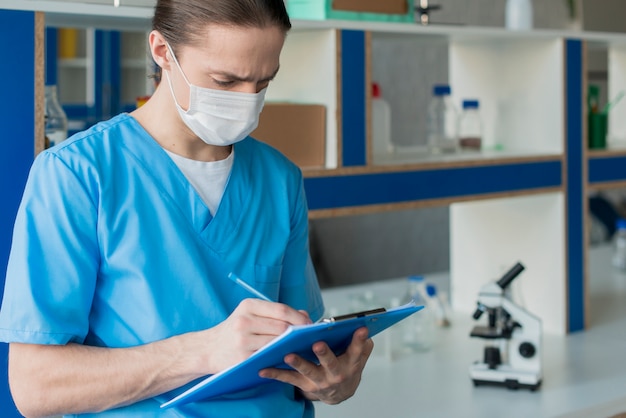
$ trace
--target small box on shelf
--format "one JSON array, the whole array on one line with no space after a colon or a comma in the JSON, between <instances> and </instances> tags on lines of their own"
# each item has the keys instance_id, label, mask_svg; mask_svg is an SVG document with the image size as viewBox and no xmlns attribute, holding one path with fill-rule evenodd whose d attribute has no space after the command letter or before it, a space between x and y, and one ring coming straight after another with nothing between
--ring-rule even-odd
<instances>
[{"instance_id":1,"label":"small box on shelf","mask_svg":"<svg viewBox=\"0 0 626 418\"><path fill-rule=\"evenodd\" d=\"M301 168L323 168L325 164L326 130L326 109L324 105L310 104L280 103L266 103L261 114L258 128L250 135L276 148Z\"/></svg>"},{"instance_id":2,"label":"small box on shelf","mask_svg":"<svg viewBox=\"0 0 626 418\"><path fill-rule=\"evenodd\" d=\"M328 19L351 20L377 21L396 22L414 22L414 0L387 0L383 1L377 0L288 0L287 5L290 16L295 19L306 19L321 20Z\"/></svg>"}]
</instances>

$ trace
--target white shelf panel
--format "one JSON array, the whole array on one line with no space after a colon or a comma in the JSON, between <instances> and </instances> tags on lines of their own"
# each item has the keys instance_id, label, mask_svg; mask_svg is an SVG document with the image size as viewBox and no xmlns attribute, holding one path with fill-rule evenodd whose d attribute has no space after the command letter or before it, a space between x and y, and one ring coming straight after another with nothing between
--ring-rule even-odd
<instances>
[{"instance_id":1,"label":"white shelf panel","mask_svg":"<svg viewBox=\"0 0 626 418\"><path fill-rule=\"evenodd\" d=\"M289 33L281 55L280 71L268 90L266 98L268 102L286 102L308 104L317 104L326 106L326 168L336 168L338 157L338 84L337 75L338 67L337 32L333 30L307 32L307 31Z\"/></svg>"},{"instance_id":2,"label":"white shelf panel","mask_svg":"<svg viewBox=\"0 0 626 418\"><path fill-rule=\"evenodd\" d=\"M616 97L619 92L626 91L626 45L621 46L614 46L609 48L608 59L608 98L611 100ZM626 100L623 100L612 108L609 114L608 122L607 143L607 147L617 149L626 147Z\"/></svg>"},{"instance_id":3,"label":"white shelf panel","mask_svg":"<svg viewBox=\"0 0 626 418\"><path fill-rule=\"evenodd\" d=\"M411 150L406 150L395 152L392 154L373 154L373 164L377 166L388 166L412 164L423 164L440 163L444 164L453 163L477 163L475 164L499 162L499 160L541 158L560 158L562 154L556 153L549 153L533 150L511 150L493 151L489 150L473 152L462 152L446 154L433 154L429 153L427 147L417 147Z\"/></svg>"},{"instance_id":4,"label":"white shelf panel","mask_svg":"<svg viewBox=\"0 0 626 418\"><path fill-rule=\"evenodd\" d=\"M544 332L562 335L567 334L566 315L566 299L567 279L565 262L566 256L565 205L563 193L548 193L550 194L499 199L453 204L450 209L451 256L451 298L453 309L470 314L476 309L476 302L466 295L477 295L482 285L491 280L498 279L519 260L526 268L521 279L513 283L513 290L524 303L525 308L542 319Z\"/></svg>"},{"instance_id":5,"label":"white shelf panel","mask_svg":"<svg viewBox=\"0 0 626 418\"><path fill-rule=\"evenodd\" d=\"M505 149L516 150L530 149L548 153L562 153L564 143L564 104L565 98L563 78L564 70L563 40L559 39L493 39L480 41L456 40L450 44L450 80L454 102L459 103L464 99L474 98L480 100L480 111L484 126L483 143L489 147L499 144Z\"/></svg>"}]
</instances>

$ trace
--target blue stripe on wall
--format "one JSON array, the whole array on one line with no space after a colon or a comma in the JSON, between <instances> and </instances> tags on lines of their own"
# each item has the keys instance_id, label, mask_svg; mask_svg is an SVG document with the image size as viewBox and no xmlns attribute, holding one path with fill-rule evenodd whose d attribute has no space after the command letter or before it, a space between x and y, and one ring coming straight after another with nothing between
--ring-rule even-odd
<instances>
[{"instance_id":1,"label":"blue stripe on wall","mask_svg":"<svg viewBox=\"0 0 626 418\"><path fill-rule=\"evenodd\" d=\"M589 158L588 175L588 179L591 184L605 182L626 181L626 156L618 156L614 157Z\"/></svg>"},{"instance_id":2,"label":"blue stripe on wall","mask_svg":"<svg viewBox=\"0 0 626 418\"><path fill-rule=\"evenodd\" d=\"M0 191L1 195L0 218L0 290L3 291L14 220L34 155L34 92L35 68L34 64L35 52L35 16L33 12L0 10L0 39L7 40L3 45L3 56L11 59L0 66L0 80L4 80L2 98L0 102L0 125L2 129L2 141L3 149L0 153ZM9 393L7 370L7 344L0 344L0 415L4 418L20 417Z\"/></svg>"},{"instance_id":3,"label":"blue stripe on wall","mask_svg":"<svg viewBox=\"0 0 626 418\"><path fill-rule=\"evenodd\" d=\"M345 176L306 178L305 185L309 207L313 210L381 204L389 204L425 200L450 198L513 191L519 191L562 186L562 166L559 160L546 162L448 169L353 175Z\"/></svg>"},{"instance_id":4,"label":"blue stripe on wall","mask_svg":"<svg viewBox=\"0 0 626 418\"><path fill-rule=\"evenodd\" d=\"M57 85L58 83L57 65L58 47L58 30L54 28L46 28L45 33L45 85Z\"/></svg>"},{"instance_id":5,"label":"blue stripe on wall","mask_svg":"<svg viewBox=\"0 0 626 418\"><path fill-rule=\"evenodd\" d=\"M366 48L365 31L341 30L341 37L341 86L342 108L342 166L362 166L366 164L366 66L365 54Z\"/></svg>"},{"instance_id":6,"label":"blue stripe on wall","mask_svg":"<svg viewBox=\"0 0 626 418\"><path fill-rule=\"evenodd\" d=\"M568 290L568 326L569 332L584 330L585 324L585 311L584 296L585 292L584 275L584 227L583 163L583 129L582 125L583 115L583 97L582 44L581 40L566 40L566 82L567 100L566 104L567 134L566 152L567 158L567 226L568 236L567 240Z\"/></svg>"}]
</instances>

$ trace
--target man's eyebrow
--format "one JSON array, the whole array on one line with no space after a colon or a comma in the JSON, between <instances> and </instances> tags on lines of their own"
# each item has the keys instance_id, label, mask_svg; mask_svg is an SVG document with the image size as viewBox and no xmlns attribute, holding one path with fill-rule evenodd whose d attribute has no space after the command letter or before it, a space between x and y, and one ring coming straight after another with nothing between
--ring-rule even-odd
<instances>
[{"instance_id":1,"label":"man's eyebrow","mask_svg":"<svg viewBox=\"0 0 626 418\"><path fill-rule=\"evenodd\" d=\"M227 78L234 81L247 82L262 81L260 82L270 81L274 79L280 69L280 65L270 76L260 80L253 79L249 77L241 77L233 73L228 72L224 71L217 71L213 74L218 74Z\"/></svg>"}]
</instances>

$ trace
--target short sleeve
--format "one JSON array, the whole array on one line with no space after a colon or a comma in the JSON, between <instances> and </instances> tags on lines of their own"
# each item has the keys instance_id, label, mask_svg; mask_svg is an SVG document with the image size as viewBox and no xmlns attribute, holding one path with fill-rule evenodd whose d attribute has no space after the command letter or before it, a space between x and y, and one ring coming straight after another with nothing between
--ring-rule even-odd
<instances>
[{"instance_id":1,"label":"short sleeve","mask_svg":"<svg viewBox=\"0 0 626 418\"><path fill-rule=\"evenodd\" d=\"M12 244L7 271L5 289L0 312L0 340L7 342L18 342L38 344L63 344L83 341L89 330L89 314L94 293L99 262L99 254L97 240L97 206L93 193L89 193L86 180L79 178L74 170L56 154L46 151L37 157L31 169L14 227Z\"/></svg>"}]
</instances>

